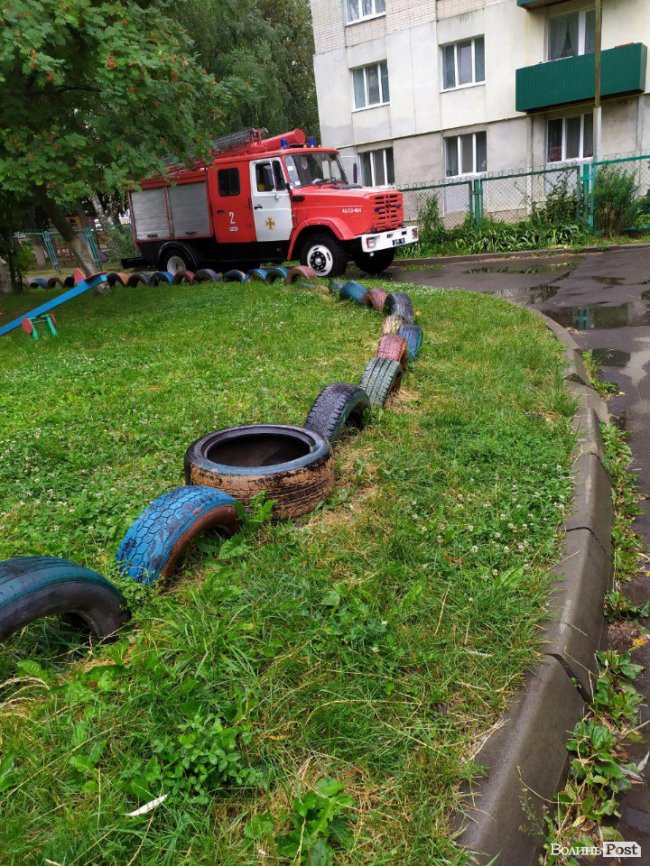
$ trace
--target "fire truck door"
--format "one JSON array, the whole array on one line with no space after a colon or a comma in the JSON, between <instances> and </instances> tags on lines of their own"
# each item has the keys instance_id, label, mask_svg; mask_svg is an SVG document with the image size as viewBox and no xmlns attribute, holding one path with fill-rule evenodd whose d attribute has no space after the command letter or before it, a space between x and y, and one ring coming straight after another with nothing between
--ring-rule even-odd
<instances>
[{"instance_id":1,"label":"fire truck door","mask_svg":"<svg viewBox=\"0 0 650 866\"><path fill-rule=\"evenodd\" d=\"M280 159L267 159L251 162L251 191L256 237L259 242L286 241L291 237L292 225L292 217L290 196L286 184Z\"/></svg>"}]
</instances>

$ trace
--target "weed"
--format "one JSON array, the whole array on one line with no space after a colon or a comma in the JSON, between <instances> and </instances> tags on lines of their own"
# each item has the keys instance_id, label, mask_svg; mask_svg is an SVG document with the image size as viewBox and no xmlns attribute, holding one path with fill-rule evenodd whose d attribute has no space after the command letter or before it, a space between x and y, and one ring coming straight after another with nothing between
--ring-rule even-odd
<instances>
[{"instance_id":1,"label":"weed","mask_svg":"<svg viewBox=\"0 0 650 866\"><path fill-rule=\"evenodd\" d=\"M619 167L608 165L597 169L593 192L595 223L597 227L608 237L621 234L623 228L634 223L641 210L642 202L638 195L638 186L636 182L634 172L629 172Z\"/></svg>"},{"instance_id":2,"label":"weed","mask_svg":"<svg viewBox=\"0 0 650 866\"><path fill-rule=\"evenodd\" d=\"M619 388L617 384L613 382L601 379L599 375L599 363L594 357L591 351L582 352L583 359L588 371L590 382L601 398L605 399L610 395L619 393Z\"/></svg>"}]
</instances>

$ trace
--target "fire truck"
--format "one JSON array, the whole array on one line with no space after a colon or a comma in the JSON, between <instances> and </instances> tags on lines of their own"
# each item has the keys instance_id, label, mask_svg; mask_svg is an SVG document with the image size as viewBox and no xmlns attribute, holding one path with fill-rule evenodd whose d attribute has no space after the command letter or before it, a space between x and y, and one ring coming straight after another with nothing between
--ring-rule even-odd
<instances>
[{"instance_id":1,"label":"fire truck","mask_svg":"<svg viewBox=\"0 0 650 866\"><path fill-rule=\"evenodd\" d=\"M129 193L132 234L140 255L123 261L125 266L151 266L174 273L180 270L254 268L263 263L278 263L298 258L324 278L343 274L350 259L368 274L379 274L392 263L397 247L417 241L417 227L404 225L403 194L388 188L370 188L348 181L337 150L318 146L299 129L269 138L265 129L247 129L215 140L211 160L197 162L186 168L170 167L165 176L148 179Z\"/></svg>"}]
</instances>

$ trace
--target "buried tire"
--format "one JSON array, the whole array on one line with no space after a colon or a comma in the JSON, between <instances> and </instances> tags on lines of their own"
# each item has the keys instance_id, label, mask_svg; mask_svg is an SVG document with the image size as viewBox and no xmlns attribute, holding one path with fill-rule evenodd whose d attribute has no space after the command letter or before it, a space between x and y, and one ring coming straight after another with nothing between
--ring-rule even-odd
<instances>
[{"instance_id":1,"label":"buried tire","mask_svg":"<svg viewBox=\"0 0 650 866\"><path fill-rule=\"evenodd\" d=\"M333 443L339 439L345 426L354 426L359 429L363 429L365 412L371 405L367 394L362 388L351 384L337 382L329 385L320 392L309 411L304 426L308 429L318 433Z\"/></svg>"},{"instance_id":2,"label":"buried tire","mask_svg":"<svg viewBox=\"0 0 650 866\"><path fill-rule=\"evenodd\" d=\"M230 536L239 530L239 521L235 511L234 498L212 487L184 486L172 490L160 496L145 509L129 528L118 550L117 561L120 571L138 582L150 584L159 578L169 576L192 540L208 529L217 530L224 536Z\"/></svg>"},{"instance_id":3,"label":"buried tire","mask_svg":"<svg viewBox=\"0 0 650 866\"><path fill-rule=\"evenodd\" d=\"M399 390L403 373L401 365L396 361L385 358L373 357L367 365L360 380L360 386L368 395L371 405L378 406L383 406L390 394Z\"/></svg>"},{"instance_id":4,"label":"buried tire","mask_svg":"<svg viewBox=\"0 0 650 866\"><path fill-rule=\"evenodd\" d=\"M396 334L382 335L376 355L380 358L387 358L398 362L402 368L405 368L408 357L408 345L405 338Z\"/></svg>"},{"instance_id":5,"label":"buried tire","mask_svg":"<svg viewBox=\"0 0 650 866\"><path fill-rule=\"evenodd\" d=\"M392 293L387 296L384 306L384 313L400 316L409 324L413 323L414 319L414 313L412 303L410 297L405 293Z\"/></svg>"},{"instance_id":6,"label":"buried tire","mask_svg":"<svg viewBox=\"0 0 650 866\"><path fill-rule=\"evenodd\" d=\"M241 426L213 432L192 443L185 454L185 478L187 484L215 487L229 494L248 506L253 496L262 492L275 501L274 517L296 517L307 513L326 497L335 482L332 451L328 441L317 432L294 426L266 424Z\"/></svg>"},{"instance_id":7,"label":"buried tire","mask_svg":"<svg viewBox=\"0 0 650 866\"><path fill-rule=\"evenodd\" d=\"M420 352L423 339L423 333L421 327L414 325L403 325L398 329L397 334L405 339L407 345L408 355L408 360L412 361L416 360Z\"/></svg>"},{"instance_id":8,"label":"buried tire","mask_svg":"<svg viewBox=\"0 0 650 866\"><path fill-rule=\"evenodd\" d=\"M0 563L0 640L5 640L11 633L46 616L72 614L80 618L89 629L100 639L105 639L115 633L128 618L128 613L123 606L120 594L114 586L98 573L61 558L49 556L30 556L10 559Z\"/></svg>"}]
</instances>

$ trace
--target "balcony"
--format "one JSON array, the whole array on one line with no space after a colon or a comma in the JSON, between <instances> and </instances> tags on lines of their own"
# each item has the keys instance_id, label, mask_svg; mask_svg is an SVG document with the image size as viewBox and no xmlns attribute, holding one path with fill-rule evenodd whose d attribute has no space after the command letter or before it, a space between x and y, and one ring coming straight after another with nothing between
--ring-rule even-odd
<instances>
[{"instance_id":1,"label":"balcony","mask_svg":"<svg viewBox=\"0 0 650 866\"><path fill-rule=\"evenodd\" d=\"M555 5L562 2L567 2L567 0L517 0L518 5L524 8L532 9L540 7Z\"/></svg>"},{"instance_id":2,"label":"balcony","mask_svg":"<svg viewBox=\"0 0 650 866\"><path fill-rule=\"evenodd\" d=\"M516 70L516 111L531 112L572 103L594 100L595 90L594 53L536 64ZM603 98L645 91L647 50L643 43L632 43L602 51L601 60L601 94Z\"/></svg>"}]
</instances>

